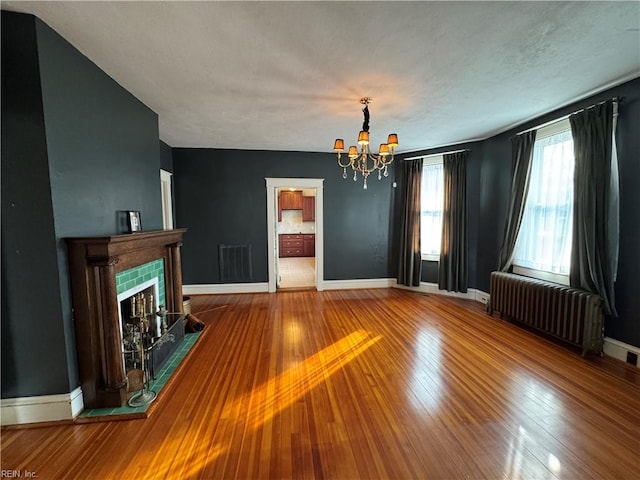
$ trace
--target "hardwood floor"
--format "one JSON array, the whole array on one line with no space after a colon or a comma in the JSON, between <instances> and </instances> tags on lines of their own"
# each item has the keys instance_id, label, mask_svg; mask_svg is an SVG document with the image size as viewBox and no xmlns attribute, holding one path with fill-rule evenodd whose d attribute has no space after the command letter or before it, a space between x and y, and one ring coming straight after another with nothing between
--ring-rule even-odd
<instances>
[{"instance_id":1,"label":"hardwood floor","mask_svg":"<svg viewBox=\"0 0 640 480\"><path fill-rule=\"evenodd\" d=\"M581 358L579 353L536 336L486 313L478 303L393 289L293 293L192 296L192 309L207 325L204 335L178 380L162 395L150 419L2 431L2 469L35 471L39 479L151 479L286 478L345 479L414 478L425 479L502 478L635 479L639 477L640 391L637 369L597 357Z\"/></svg>"}]
</instances>

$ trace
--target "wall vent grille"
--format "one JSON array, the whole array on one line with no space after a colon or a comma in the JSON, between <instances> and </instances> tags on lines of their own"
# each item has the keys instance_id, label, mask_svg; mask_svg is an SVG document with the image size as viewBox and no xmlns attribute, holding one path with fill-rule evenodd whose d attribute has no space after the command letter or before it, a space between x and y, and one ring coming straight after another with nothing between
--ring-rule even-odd
<instances>
[{"instance_id":1,"label":"wall vent grille","mask_svg":"<svg viewBox=\"0 0 640 480\"><path fill-rule=\"evenodd\" d=\"M239 245L232 245L218 244L219 256L219 271L221 283L244 283L252 281L251 252L251 244Z\"/></svg>"}]
</instances>

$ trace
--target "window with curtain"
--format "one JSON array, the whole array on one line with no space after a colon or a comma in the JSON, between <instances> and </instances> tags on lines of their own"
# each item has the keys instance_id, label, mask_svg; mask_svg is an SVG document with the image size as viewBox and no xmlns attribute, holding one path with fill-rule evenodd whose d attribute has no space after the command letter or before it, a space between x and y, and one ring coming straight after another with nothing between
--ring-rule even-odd
<instances>
[{"instance_id":1,"label":"window with curtain","mask_svg":"<svg viewBox=\"0 0 640 480\"><path fill-rule=\"evenodd\" d=\"M421 192L421 252L423 260L431 260L435 261L439 260L441 242L442 224L443 194L443 155L439 155L425 158L423 162Z\"/></svg>"},{"instance_id":2,"label":"window with curtain","mask_svg":"<svg viewBox=\"0 0 640 480\"><path fill-rule=\"evenodd\" d=\"M568 284L568 277L570 269L572 236L574 153L570 122L566 119L538 130L534 146L528 193L521 225L516 242L513 263L515 272Z\"/></svg>"}]
</instances>

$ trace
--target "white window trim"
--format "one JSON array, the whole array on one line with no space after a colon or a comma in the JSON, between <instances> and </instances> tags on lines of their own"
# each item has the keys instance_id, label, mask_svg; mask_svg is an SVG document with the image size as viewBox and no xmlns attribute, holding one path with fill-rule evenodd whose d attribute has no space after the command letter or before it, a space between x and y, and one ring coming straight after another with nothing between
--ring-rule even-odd
<instances>
[{"instance_id":1,"label":"white window trim","mask_svg":"<svg viewBox=\"0 0 640 480\"><path fill-rule=\"evenodd\" d=\"M426 165L440 164L444 164L444 152L439 154L435 154L422 157L423 167ZM421 254L421 261L432 261L439 262L440 258L440 255L428 254Z\"/></svg>"},{"instance_id":2,"label":"white window trim","mask_svg":"<svg viewBox=\"0 0 640 480\"><path fill-rule=\"evenodd\" d=\"M569 286L570 282L569 275L559 274L547 271L530 268L518 265L514 260L512 263L512 267L513 273L548 281ZM565 117L542 127L537 130L536 137L536 141L559 133L571 129L570 121L568 117Z\"/></svg>"},{"instance_id":3,"label":"white window trim","mask_svg":"<svg viewBox=\"0 0 640 480\"><path fill-rule=\"evenodd\" d=\"M423 165L442 164L444 163L444 154L433 154L435 155L431 155L423 157Z\"/></svg>"},{"instance_id":4,"label":"white window trim","mask_svg":"<svg viewBox=\"0 0 640 480\"><path fill-rule=\"evenodd\" d=\"M570 284L569 275L557 274L551 272L523 267L513 264L512 267L513 273L526 276L535 278L541 280L545 280L564 285L569 286Z\"/></svg>"},{"instance_id":5,"label":"white window trim","mask_svg":"<svg viewBox=\"0 0 640 480\"><path fill-rule=\"evenodd\" d=\"M537 130L535 141L539 140L559 133L567 130L571 130L571 127L569 118L563 118L541 128Z\"/></svg>"}]
</instances>

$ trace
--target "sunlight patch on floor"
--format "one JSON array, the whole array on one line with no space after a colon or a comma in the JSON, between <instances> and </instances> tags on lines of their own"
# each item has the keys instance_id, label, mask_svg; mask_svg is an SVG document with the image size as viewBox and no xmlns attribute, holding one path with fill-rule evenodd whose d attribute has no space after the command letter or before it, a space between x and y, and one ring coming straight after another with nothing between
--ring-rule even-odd
<instances>
[{"instance_id":1,"label":"sunlight patch on floor","mask_svg":"<svg viewBox=\"0 0 640 480\"><path fill-rule=\"evenodd\" d=\"M354 359L382 338L381 336L374 337L363 329L354 332L299 363L291 367L281 374L273 378L253 391L238 399L225 408L222 417L227 413L232 415L239 407L248 403L249 399L265 398L266 401L252 404L247 413L247 427L255 429L270 421L271 419Z\"/></svg>"}]
</instances>

